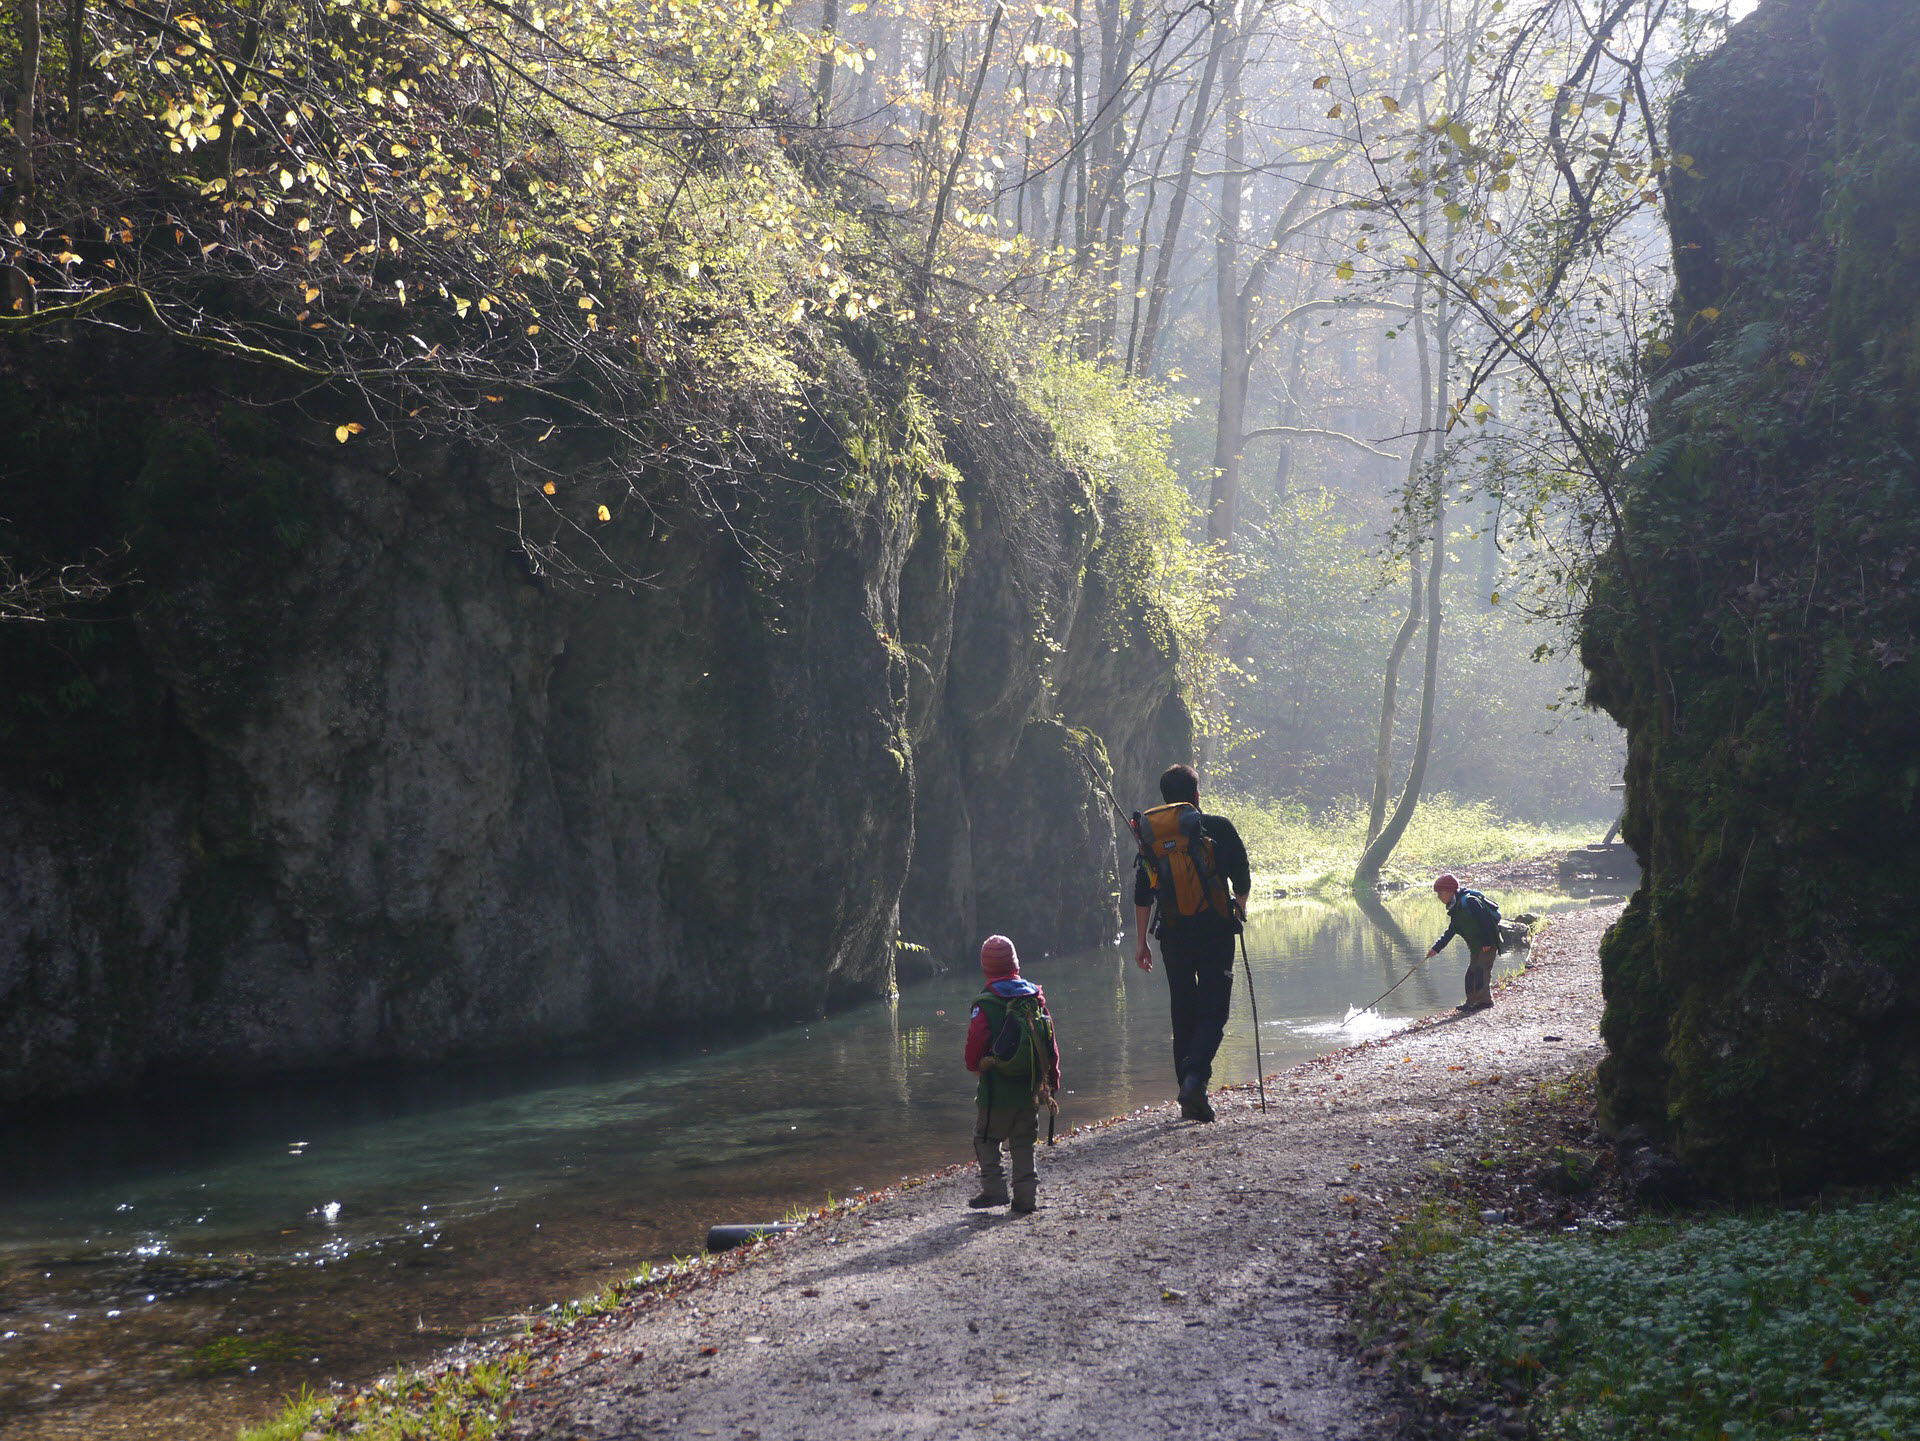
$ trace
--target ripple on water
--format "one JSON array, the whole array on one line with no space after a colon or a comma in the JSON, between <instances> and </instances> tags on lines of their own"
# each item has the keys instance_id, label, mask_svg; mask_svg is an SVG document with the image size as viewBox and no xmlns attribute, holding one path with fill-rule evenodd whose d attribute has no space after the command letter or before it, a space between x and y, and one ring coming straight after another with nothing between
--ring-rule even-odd
<instances>
[{"instance_id":1,"label":"ripple on water","mask_svg":"<svg viewBox=\"0 0 1920 1441\"><path fill-rule=\"evenodd\" d=\"M1374 1010L1351 1011L1344 1020L1312 1023L1293 1027L1296 1034L1346 1045L1357 1044L1389 1035L1405 1029L1411 1024L1410 1019L1402 1017L1385 1017Z\"/></svg>"}]
</instances>

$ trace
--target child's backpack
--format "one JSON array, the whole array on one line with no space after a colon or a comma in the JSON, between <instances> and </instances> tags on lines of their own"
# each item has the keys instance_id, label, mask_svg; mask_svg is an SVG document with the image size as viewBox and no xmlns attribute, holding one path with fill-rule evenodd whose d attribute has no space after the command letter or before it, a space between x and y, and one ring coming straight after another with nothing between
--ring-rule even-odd
<instances>
[{"instance_id":1,"label":"child's backpack","mask_svg":"<svg viewBox=\"0 0 1920 1441\"><path fill-rule=\"evenodd\" d=\"M1464 905L1480 929L1480 938L1476 940L1469 938L1470 943L1477 946L1494 946L1499 944L1499 929L1502 917L1498 905L1477 889L1465 888L1460 891L1457 900Z\"/></svg>"},{"instance_id":2,"label":"child's backpack","mask_svg":"<svg viewBox=\"0 0 1920 1441\"><path fill-rule=\"evenodd\" d=\"M1051 1019L1037 996L1024 996L1007 1000L997 997L992 998L1005 1007L1004 1016L989 1048L999 1062L998 1074L1006 1078L1028 1077L1035 1093L1047 1077L1053 1030Z\"/></svg>"},{"instance_id":3,"label":"child's backpack","mask_svg":"<svg viewBox=\"0 0 1920 1441\"><path fill-rule=\"evenodd\" d=\"M1234 914L1225 880L1217 873L1213 840L1203 830L1199 809L1185 802L1176 802L1133 814L1132 824L1144 863L1148 866L1157 896L1160 933L1190 928L1208 914L1231 923Z\"/></svg>"}]
</instances>

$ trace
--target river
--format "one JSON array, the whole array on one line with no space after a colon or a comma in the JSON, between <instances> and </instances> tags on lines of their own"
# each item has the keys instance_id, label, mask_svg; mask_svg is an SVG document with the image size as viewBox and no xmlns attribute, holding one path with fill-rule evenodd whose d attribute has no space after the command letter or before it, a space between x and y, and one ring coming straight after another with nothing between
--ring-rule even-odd
<instances>
[{"instance_id":1,"label":"river","mask_svg":"<svg viewBox=\"0 0 1920 1441\"><path fill-rule=\"evenodd\" d=\"M958 1060L978 973L969 962L884 1001L735 1043L590 1058L261 1082L71 1109L0 1124L0 1434L14 1441L111 1437L208 1439L266 1418L290 1391L365 1381L396 1364L419 1363L459 1339L518 1325L512 1315L592 1292L643 1262L696 1252L710 1222L765 1220L970 1158L972 1083ZM1260 1010L1260 1048L1269 1073L1365 1036L1340 1021L1403 974L1445 922L1432 897L1412 892L1385 902L1386 930L1350 902L1280 901L1256 913L1246 935ZM1023 972L1046 987L1065 1052L1061 1128L1172 1099L1165 984L1119 947L1064 957L1023 956ZM1457 945L1389 998L1372 1034L1457 1001L1465 955ZM1251 1079L1254 1029L1242 980L1215 1082ZM1549 912L1586 901L1494 892L1507 911Z\"/></svg>"}]
</instances>

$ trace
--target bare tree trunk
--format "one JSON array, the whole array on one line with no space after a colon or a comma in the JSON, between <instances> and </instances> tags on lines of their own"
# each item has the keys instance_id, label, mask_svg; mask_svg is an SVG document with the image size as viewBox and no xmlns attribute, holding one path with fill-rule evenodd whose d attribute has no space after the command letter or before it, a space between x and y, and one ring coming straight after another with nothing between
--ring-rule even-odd
<instances>
[{"instance_id":1,"label":"bare tree trunk","mask_svg":"<svg viewBox=\"0 0 1920 1441\"><path fill-rule=\"evenodd\" d=\"M85 66L85 0L68 0L66 40L68 55L67 98L67 129L69 137L78 140L81 127L81 92Z\"/></svg>"},{"instance_id":2,"label":"bare tree trunk","mask_svg":"<svg viewBox=\"0 0 1920 1441\"><path fill-rule=\"evenodd\" d=\"M1091 247L1111 238L1113 228L1110 210L1122 202L1131 159L1123 123L1130 106L1126 91L1133 64L1134 49L1143 18L1143 0L1135 0L1130 13L1123 20L1119 0L1098 0L1102 49L1101 76L1086 149L1093 158L1087 243ZM1151 91L1159 76L1149 79L1147 102L1151 104ZM1101 259L1103 270L1111 267L1110 257ZM1088 258L1082 255L1081 264L1085 270Z\"/></svg>"},{"instance_id":3,"label":"bare tree trunk","mask_svg":"<svg viewBox=\"0 0 1920 1441\"><path fill-rule=\"evenodd\" d=\"M1420 567L1421 548L1416 543L1409 550L1410 578L1409 610L1395 636L1386 662L1383 685L1383 697L1367 836L1369 845L1378 837L1384 824L1390 777L1392 740L1396 716L1398 676L1406 651L1423 615L1423 580Z\"/></svg>"},{"instance_id":4,"label":"bare tree trunk","mask_svg":"<svg viewBox=\"0 0 1920 1441\"><path fill-rule=\"evenodd\" d=\"M1083 138L1086 123L1085 104L1085 31L1083 21L1083 0L1074 0L1073 15L1074 21L1072 82L1073 86L1073 124L1070 133L1076 141L1071 154L1072 171L1075 178L1074 243L1076 254L1083 253L1086 243L1089 175L1087 170L1085 145L1077 142Z\"/></svg>"},{"instance_id":5,"label":"bare tree trunk","mask_svg":"<svg viewBox=\"0 0 1920 1441\"><path fill-rule=\"evenodd\" d=\"M938 194L925 248L920 283L923 295L930 291L937 246L954 183L965 156L983 84L992 59L995 36L1004 11L1004 4L996 4L988 24L981 55L969 94L952 160L946 169Z\"/></svg>"},{"instance_id":6,"label":"bare tree trunk","mask_svg":"<svg viewBox=\"0 0 1920 1441\"><path fill-rule=\"evenodd\" d=\"M1015 235L1022 236L1026 233L1027 194L1032 176L1033 136L1023 127L1020 179L1016 191ZM1017 71L1017 82L1023 106L1032 102L1029 87L1032 68L1023 60ZM1038 39L1041 21L1037 18L1030 25L1022 53ZM1040 204L1044 203L1044 178L1041 187ZM1044 221L1044 211L1040 210L1040 218Z\"/></svg>"},{"instance_id":7,"label":"bare tree trunk","mask_svg":"<svg viewBox=\"0 0 1920 1441\"><path fill-rule=\"evenodd\" d=\"M1069 154L1062 156L1055 166L1058 186L1049 251L1058 251L1064 243L1064 229L1072 185L1073 157ZM1057 109L1065 111L1070 103L1074 74L1070 68L1062 70L1056 91L1055 104Z\"/></svg>"},{"instance_id":8,"label":"bare tree trunk","mask_svg":"<svg viewBox=\"0 0 1920 1441\"><path fill-rule=\"evenodd\" d=\"M1228 59L1222 115L1222 170L1219 219L1215 240L1215 282L1218 311L1220 372L1218 382L1217 423L1208 519L1208 537L1212 543L1230 549L1237 524L1238 491L1247 398L1248 360L1248 323L1238 266L1246 181L1242 73L1244 40L1236 35Z\"/></svg>"},{"instance_id":9,"label":"bare tree trunk","mask_svg":"<svg viewBox=\"0 0 1920 1441\"><path fill-rule=\"evenodd\" d=\"M1394 812L1364 851L1354 875L1354 888L1371 887L1377 880L1381 868L1401 839L1421 798L1430 753L1436 707L1442 612L1441 583L1445 554L1444 519L1445 513L1443 479L1437 469L1431 485L1432 516L1428 543L1431 552L1427 576L1427 628L1420 718L1407 780Z\"/></svg>"},{"instance_id":10,"label":"bare tree trunk","mask_svg":"<svg viewBox=\"0 0 1920 1441\"><path fill-rule=\"evenodd\" d=\"M1111 360L1119 314L1122 250L1129 210L1125 177L1131 172L1150 121L1160 82L1156 74L1148 80L1140 100L1140 118L1132 139L1118 155L1114 163L1114 173L1118 176L1117 191L1105 200L1105 230L1100 260L1101 304L1094 340L1094 354L1100 358Z\"/></svg>"},{"instance_id":11,"label":"bare tree trunk","mask_svg":"<svg viewBox=\"0 0 1920 1441\"><path fill-rule=\"evenodd\" d=\"M1138 229L1127 349L1123 369L1129 375L1136 373L1136 357L1141 334L1144 300L1146 296L1146 262L1151 249L1150 233L1157 205L1159 182L1169 151L1178 135L1185 106L1192 96L1190 92L1178 99L1167 133L1158 150L1149 178Z\"/></svg>"},{"instance_id":12,"label":"bare tree trunk","mask_svg":"<svg viewBox=\"0 0 1920 1441\"><path fill-rule=\"evenodd\" d=\"M1445 556L1445 452L1440 453L1432 466L1429 496L1431 512L1428 542L1430 549L1426 591L1427 628L1420 718L1406 782L1392 815L1370 841L1355 869L1354 889L1373 886L1381 868L1403 836L1421 796L1431 748L1438 689L1438 669L1442 619L1441 583ZM1439 295L1432 352L1439 360L1433 384L1432 430L1442 432L1449 407L1449 366L1453 320L1447 292ZM1447 254L1451 264L1454 230L1449 224Z\"/></svg>"},{"instance_id":13,"label":"bare tree trunk","mask_svg":"<svg viewBox=\"0 0 1920 1441\"><path fill-rule=\"evenodd\" d=\"M927 48L927 71L924 83L929 102L922 124L922 152L916 190L918 199L925 199L940 168L941 108L943 104L951 40L943 26L933 25L930 30Z\"/></svg>"},{"instance_id":14,"label":"bare tree trunk","mask_svg":"<svg viewBox=\"0 0 1920 1441\"><path fill-rule=\"evenodd\" d=\"M1410 593L1408 614L1397 632L1386 664L1373 789L1369 810L1368 845L1380 835L1384 822L1388 791L1399 667L1422 614L1422 595L1419 559L1420 545L1409 535ZM1411 497L1420 474L1433 427L1433 377L1425 320L1424 304L1425 276L1415 283L1413 327L1419 366L1420 411L1415 447L1408 466L1405 493Z\"/></svg>"},{"instance_id":15,"label":"bare tree trunk","mask_svg":"<svg viewBox=\"0 0 1920 1441\"><path fill-rule=\"evenodd\" d=\"M819 62L816 92L815 124L825 126L830 116L836 59L833 51L829 50ZM823 35L831 40L834 36L839 16L839 0L823 0L822 27Z\"/></svg>"},{"instance_id":16,"label":"bare tree trunk","mask_svg":"<svg viewBox=\"0 0 1920 1441\"><path fill-rule=\"evenodd\" d=\"M1180 237L1181 228L1202 143L1211 115L1211 99L1221 58L1232 36L1229 7L1222 6L1215 12L1214 35L1194 101L1179 170L1169 202L1168 217L1162 233L1148 304L1133 371L1143 375L1149 373Z\"/></svg>"},{"instance_id":17,"label":"bare tree trunk","mask_svg":"<svg viewBox=\"0 0 1920 1441\"><path fill-rule=\"evenodd\" d=\"M19 91L13 117L15 148L13 171L13 194L7 218L8 242L27 223L30 204L36 189L33 149L37 89L41 51L41 23L40 0L18 0L20 61ZM7 266L1 302L9 314L26 311L32 307L32 289L24 272L15 266Z\"/></svg>"}]
</instances>

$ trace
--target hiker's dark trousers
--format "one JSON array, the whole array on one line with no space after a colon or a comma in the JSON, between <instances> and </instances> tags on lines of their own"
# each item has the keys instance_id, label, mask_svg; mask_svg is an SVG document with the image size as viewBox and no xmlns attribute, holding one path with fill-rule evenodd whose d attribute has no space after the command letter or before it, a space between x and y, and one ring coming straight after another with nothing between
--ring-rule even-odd
<instances>
[{"instance_id":1,"label":"hiker's dark trousers","mask_svg":"<svg viewBox=\"0 0 1920 1441\"><path fill-rule=\"evenodd\" d=\"M1160 954L1170 987L1174 1068L1177 1082L1197 1073L1203 1082L1211 1079L1213 1059L1220 1045L1230 1011L1235 937L1231 934L1194 937L1162 937Z\"/></svg>"},{"instance_id":2,"label":"hiker's dark trousers","mask_svg":"<svg viewBox=\"0 0 1920 1441\"><path fill-rule=\"evenodd\" d=\"M1497 948L1493 946L1472 948L1470 961L1465 977L1466 1004L1473 1006L1491 1006L1490 980L1497 958Z\"/></svg>"},{"instance_id":3,"label":"hiker's dark trousers","mask_svg":"<svg viewBox=\"0 0 1920 1441\"><path fill-rule=\"evenodd\" d=\"M1038 1107L1031 1104L992 1110L977 1107L974 1140L983 1193L1001 1205L1009 1201L1031 1208L1037 1196L1035 1153L1038 1129ZM1008 1168L1003 1166L1001 1147L1004 1142L1011 1171L1011 1192L1009 1196Z\"/></svg>"}]
</instances>

